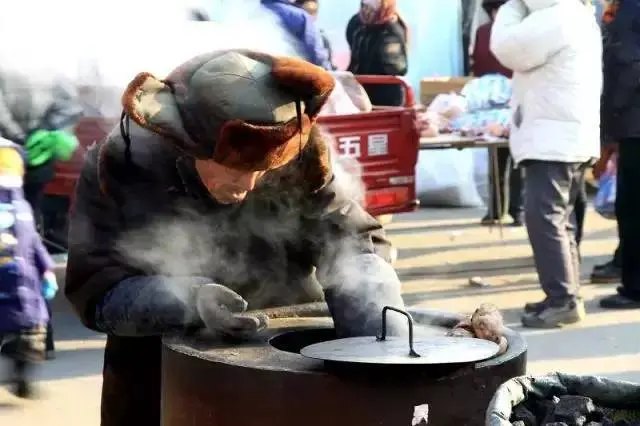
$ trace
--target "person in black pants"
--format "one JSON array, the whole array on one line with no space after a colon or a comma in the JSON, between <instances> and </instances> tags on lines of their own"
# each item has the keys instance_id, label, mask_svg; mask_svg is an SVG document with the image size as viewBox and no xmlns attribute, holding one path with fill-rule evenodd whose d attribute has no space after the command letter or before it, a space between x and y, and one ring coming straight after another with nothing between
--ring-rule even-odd
<instances>
[{"instance_id":1,"label":"person in black pants","mask_svg":"<svg viewBox=\"0 0 640 426\"><path fill-rule=\"evenodd\" d=\"M602 132L612 140L618 141L618 168L616 202L615 206L619 238L619 254L621 262L621 285L615 294L604 298L599 302L601 307L611 309L640 309L640 263L637 258L640 251L640 193L637 188L640 181L640 29L637 24L640 17L640 4L632 0L623 0L618 3L617 11L603 26L603 60L604 82L602 98Z\"/></svg>"},{"instance_id":2,"label":"person in black pants","mask_svg":"<svg viewBox=\"0 0 640 426\"><path fill-rule=\"evenodd\" d=\"M619 143L618 171L616 201L616 217L618 224L619 245L613 262L617 261L620 266L621 280L622 285L617 290L617 294L602 299L600 303L601 307L613 309L635 309L640 308L640 264L637 257L640 252L640 222L638 218L640 214L640 192L638 192L636 183L640 182L640 137L634 138L621 139Z\"/></svg>"},{"instance_id":3,"label":"person in black pants","mask_svg":"<svg viewBox=\"0 0 640 426\"><path fill-rule=\"evenodd\" d=\"M491 225L496 223L504 214L505 209L513 220L512 226L523 226L523 170L520 168L514 168L509 148L497 148L498 174L498 183L500 192L499 197L496 192L495 177L492 169L489 174L490 178L490 198L492 205L489 211L482 220L480 224L487 225ZM508 183L508 190L506 187Z\"/></svg>"},{"instance_id":4,"label":"person in black pants","mask_svg":"<svg viewBox=\"0 0 640 426\"><path fill-rule=\"evenodd\" d=\"M595 284L600 284L619 283L621 280L621 269L622 259L620 245L618 245L612 258L607 262L603 264L595 265L591 274L590 281ZM617 151L617 145L609 141L607 137L603 138L604 142L601 157L598 162L594 167L594 177L599 178L605 171L612 154Z\"/></svg>"},{"instance_id":5,"label":"person in black pants","mask_svg":"<svg viewBox=\"0 0 640 426\"><path fill-rule=\"evenodd\" d=\"M618 245L612 258L608 262L594 266L590 279L591 283L598 284L605 284L616 283L621 281L622 258L620 249L620 245Z\"/></svg>"},{"instance_id":6,"label":"person in black pants","mask_svg":"<svg viewBox=\"0 0 640 426\"><path fill-rule=\"evenodd\" d=\"M514 226L523 226L523 196L522 169L513 167L513 161L508 147L497 148L498 182L499 194L497 194L495 181L496 177L492 166L493 161L488 162L491 164L489 172L490 184L490 199L491 204L489 211L481 221L482 225L493 225L503 216L506 210L512 218ZM490 18L488 22L477 29L473 50L471 54L473 64L471 69L475 77L480 77L492 74L499 74L508 78L512 78L512 71L499 62L490 49L491 32L494 20L498 10L507 1L503 0L483 0L482 7ZM508 184L508 191L505 184Z\"/></svg>"}]
</instances>

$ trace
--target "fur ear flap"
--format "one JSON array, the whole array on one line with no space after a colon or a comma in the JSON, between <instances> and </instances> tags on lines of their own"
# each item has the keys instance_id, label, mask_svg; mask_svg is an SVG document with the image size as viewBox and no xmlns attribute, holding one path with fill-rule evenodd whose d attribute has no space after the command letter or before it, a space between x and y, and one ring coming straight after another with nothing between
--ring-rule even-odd
<instances>
[{"instance_id":1,"label":"fur ear flap","mask_svg":"<svg viewBox=\"0 0 640 426\"><path fill-rule=\"evenodd\" d=\"M332 170L328 142L317 127L313 126L310 131L308 142L301 154L301 161L292 161L281 169L277 169L272 172L281 176L281 181L279 187L302 188L306 193L311 194L318 192L328 184L332 177Z\"/></svg>"},{"instance_id":2,"label":"fur ear flap","mask_svg":"<svg viewBox=\"0 0 640 426\"><path fill-rule=\"evenodd\" d=\"M167 89L166 84L149 73L144 72L139 74L130 82L122 96L122 103L126 113L130 117L139 125L146 128L150 127L150 120L162 109L162 105L157 98L158 94Z\"/></svg>"},{"instance_id":3,"label":"fur ear flap","mask_svg":"<svg viewBox=\"0 0 640 426\"><path fill-rule=\"evenodd\" d=\"M198 156L205 156L200 147L193 142L183 127L179 109L170 87L163 81L148 73L144 72L137 75L129 84L122 96L122 104L125 112L137 125L169 138L177 148L188 154Z\"/></svg>"},{"instance_id":4,"label":"fur ear flap","mask_svg":"<svg viewBox=\"0 0 640 426\"><path fill-rule=\"evenodd\" d=\"M314 126L311 131L308 144L305 152L307 156L303 156L303 180L308 185L310 193L314 193L324 188L330 182L332 175L332 171L330 157L329 141L324 137L318 128Z\"/></svg>"},{"instance_id":5,"label":"fur ear flap","mask_svg":"<svg viewBox=\"0 0 640 426\"><path fill-rule=\"evenodd\" d=\"M312 120L316 118L321 109L324 105L335 86L335 80L331 74L323 69L310 63L296 58L284 57L275 57L273 63L273 68L272 73L279 83L295 92L300 94L301 98L305 100L305 105L307 109L306 113Z\"/></svg>"}]
</instances>

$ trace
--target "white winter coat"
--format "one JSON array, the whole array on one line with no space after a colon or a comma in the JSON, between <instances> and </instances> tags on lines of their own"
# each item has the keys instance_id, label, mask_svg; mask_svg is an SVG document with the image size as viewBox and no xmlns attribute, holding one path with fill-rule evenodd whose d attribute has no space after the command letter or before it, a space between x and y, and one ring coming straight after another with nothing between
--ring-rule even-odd
<instances>
[{"instance_id":1,"label":"white winter coat","mask_svg":"<svg viewBox=\"0 0 640 426\"><path fill-rule=\"evenodd\" d=\"M514 71L512 104L513 110L510 143L511 153L516 163L526 160L537 160L567 162L585 162L600 156L600 97L602 85L602 49L601 34L591 8L584 6L580 0L509 0L499 11L492 28L491 41L491 50L501 63Z\"/></svg>"}]
</instances>

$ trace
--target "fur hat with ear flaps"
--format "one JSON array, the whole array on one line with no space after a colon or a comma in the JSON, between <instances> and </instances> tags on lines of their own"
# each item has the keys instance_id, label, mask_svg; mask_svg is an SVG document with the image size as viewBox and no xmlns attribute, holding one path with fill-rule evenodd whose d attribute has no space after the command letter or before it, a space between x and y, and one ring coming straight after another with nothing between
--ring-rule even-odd
<instances>
[{"instance_id":1,"label":"fur hat with ear flaps","mask_svg":"<svg viewBox=\"0 0 640 426\"><path fill-rule=\"evenodd\" d=\"M228 167L247 171L272 170L289 163L304 151L318 150L319 167L325 167L327 175L330 169L327 149L318 142L310 141L311 129L335 85L333 77L323 69L299 59L280 57L244 50L224 50L200 55L188 61L173 71L166 80L160 80L148 73L141 73L131 82L123 95L124 112L139 125L152 131L163 135L188 156L214 160Z\"/></svg>"}]
</instances>

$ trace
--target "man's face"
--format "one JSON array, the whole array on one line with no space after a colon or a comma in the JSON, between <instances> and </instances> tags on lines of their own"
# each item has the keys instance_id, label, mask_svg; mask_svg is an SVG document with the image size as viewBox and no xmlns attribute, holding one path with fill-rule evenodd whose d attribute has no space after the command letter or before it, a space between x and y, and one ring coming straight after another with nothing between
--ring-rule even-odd
<instances>
[{"instance_id":1,"label":"man's face","mask_svg":"<svg viewBox=\"0 0 640 426\"><path fill-rule=\"evenodd\" d=\"M304 3L303 2L302 8L314 18L314 20L317 19L318 10L318 6L316 2L314 1L308 1Z\"/></svg>"},{"instance_id":2,"label":"man's face","mask_svg":"<svg viewBox=\"0 0 640 426\"><path fill-rule=\"evenodd\" d=\"M198 174L202 182L213 197L219 202L223 204L232 204L242 202L246 197L249 191L253 190L260 178L264 175L264 171L247 172L230 168L211 160L196 160L195 165Z\"/></svg>"}]
</instances>

